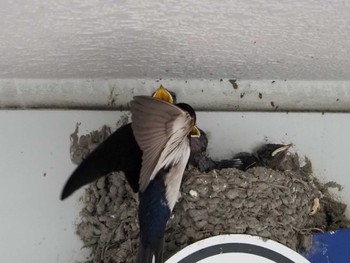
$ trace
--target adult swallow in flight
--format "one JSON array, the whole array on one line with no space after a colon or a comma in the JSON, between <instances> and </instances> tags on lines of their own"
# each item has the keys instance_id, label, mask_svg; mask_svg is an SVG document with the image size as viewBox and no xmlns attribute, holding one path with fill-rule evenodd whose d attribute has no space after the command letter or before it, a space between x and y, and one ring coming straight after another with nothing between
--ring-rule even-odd
<instances>
[{"instance_id":1,"label":"adult swallow in flight","mask_svg":"<svg viewBox=\"0 0 350 263\"><path fill-rule=\"evenodd\" d=\"M196 125L196 115L192 107L183 103L173 104L155 98L143 96L138 96L131 102L132 122L132 129L136 140L142 151L142 164L139 182L139 214L140 236L140 244L137 259L138 263L163 263L163 249L164 237L166 226L178 197L183 174L189 159L190 153L190 136L200 137L200 133Z\"/></svg>"},{"instance_id":2,"label":"adult swallow in flight","mask_svg":"<svg viewBox=\"0 0 350 263\"><path fill-rule=\"evenodd\" d=\"M131 122L119 128L113 133L95 149L82 161L68 179L61 194L61 201L68 197L74 192L80 188L112 172L123 171L127 180L134 192L138 192L139 186L139 177L141 168L142 152L134 138ZM172 103L176 101L176 97L162 86L160 86L153 95L153 97ZM194 143L193 154L198 154L201 150L205 151L206 149L196 147L197 143ZM191 139L198 141L200 139L193 137Z\"/></svg>"}]
</instances>

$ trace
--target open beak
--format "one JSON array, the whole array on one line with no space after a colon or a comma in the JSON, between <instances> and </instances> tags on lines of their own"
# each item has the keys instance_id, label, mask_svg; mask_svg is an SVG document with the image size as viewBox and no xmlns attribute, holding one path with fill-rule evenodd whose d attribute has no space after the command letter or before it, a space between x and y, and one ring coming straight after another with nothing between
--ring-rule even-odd
<instances>
[{"instance_id":1,"label":"open beak","mask_svg":"<svg viewBox=\"0 0 350 263\"><path fill-rule=\"evenodd\" d=\"M190 135L192 137L200 137L201 134L198 128L194 125L192 128Z\"/></svg>"},{"instance_id":2,"label":"open beak","mask_svg":"<svg viewBox=\"0 0 350 263\"><path fill-rule=\"evenodd\" d=\"M271 156L274 157L278 154L282 152L286 152L292 145L293 144L287 144L289 145L284 145L278 148L272 152Z\"/></svg>"},{"instance_id":3,"label":"open beak","mask_svg":"<svg viewBox=\"0 0 350 263\"><path fill-rule=\"evenodd\" d=\"M167 89L165 89L161 84L160 86L155 92L153 95L153 97L159 99L173 104L173 97Z\"/></svg>"}]
</instances>

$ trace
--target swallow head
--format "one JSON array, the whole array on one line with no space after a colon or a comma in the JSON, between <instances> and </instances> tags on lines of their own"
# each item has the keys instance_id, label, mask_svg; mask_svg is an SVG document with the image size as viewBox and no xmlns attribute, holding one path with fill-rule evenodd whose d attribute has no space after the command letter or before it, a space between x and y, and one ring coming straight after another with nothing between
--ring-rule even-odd
<instances>
[{"instance_id":1,"label":"swallow head","mask_svg":"<svg viewBox=\"0 0 350 263\"><path fill-rule=\"evenodd\" d=\"M196 114L193 108L189 105L185 103L179 103L174 105L185 111L192 117L191 130L190 134L189 134L191 138L197 138L201 136L201 134L200 130L196 125Z\"/></svg>"},{"instance_id":2,"label":"swallow head","mask_svg":"<svg viewBox=\"0 0 350 263\"><path fill-rule=\"evenodd\" d=\"M283 162L287 154L289 149L292 145L293 144L265 144L257 151L257 155L259 160L260 160L261 164L270 168L275 169Z\"/></svg>"},{"instance_id":3,"label":"swallow head","mask_svg":"<svg viewBox=\"0 0 350 263\"><path fill-rule=\"evenodd\" d=\"M199 132L200 132L200 136L198 137L191 136L190 138L190 142L191 154L200 154L206 152L206 151L208 144L208 138L205 132L202 130L198 128Z\"/></svg>"}]
</instances>

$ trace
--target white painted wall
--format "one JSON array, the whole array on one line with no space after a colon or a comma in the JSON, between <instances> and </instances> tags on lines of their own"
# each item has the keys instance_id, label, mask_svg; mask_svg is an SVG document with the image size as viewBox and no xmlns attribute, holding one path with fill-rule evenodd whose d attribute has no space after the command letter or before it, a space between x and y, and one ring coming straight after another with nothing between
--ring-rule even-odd
<instances>
[{"instance_id":1,"label":"white painted wall","mask_svg":"<svg viewBox=\"0 0 350 263\"><path fill-rule=\"evenodd\" d=\"M254 0L224 0L216 1L204 0L168 1L156 0L152 1L92 0L80 1L76 0L18 1L5 0L0 2L0 78L102 78L106 77L121 78L211 78L264 79L342 80L349 79L350 61L350 1L316 0L294 1Z\"/></svg>"}]
</instances>

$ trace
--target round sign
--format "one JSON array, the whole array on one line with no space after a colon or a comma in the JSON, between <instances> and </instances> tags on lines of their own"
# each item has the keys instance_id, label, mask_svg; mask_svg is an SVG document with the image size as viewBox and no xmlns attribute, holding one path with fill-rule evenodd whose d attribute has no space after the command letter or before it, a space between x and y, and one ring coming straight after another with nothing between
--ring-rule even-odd
<instances>
[{"instance_id":1,"label":"round sign","mask_svg":"<svg viewBox=\"0 0 350 263\"><path fill-rule=\"evenodd\" d=\"M208 263L250 262L259 263L311 263L298 253L283 245L274 241L261 238L262 237L247 235L233 234L211 237L194 243L186 247L167 260L166 263L195 263L193 262Z\"/></svg>"}]
</instances>

